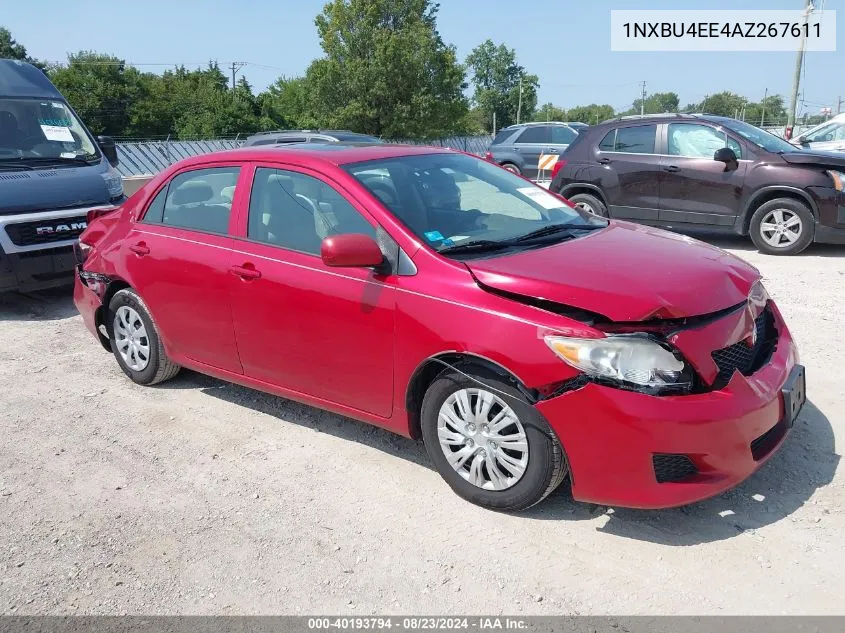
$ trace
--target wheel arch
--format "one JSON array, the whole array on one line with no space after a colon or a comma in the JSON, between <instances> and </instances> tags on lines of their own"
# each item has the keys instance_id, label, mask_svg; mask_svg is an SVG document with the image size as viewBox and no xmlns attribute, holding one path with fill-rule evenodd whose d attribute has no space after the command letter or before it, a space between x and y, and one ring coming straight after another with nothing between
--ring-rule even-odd
<instances>
[{"instance_id":1,"label":"wheel arch","mask_svg":"<svg viewBox=\"0 0 845 633\"><path fill-rule=\"evenodd\" d=\"M121 278L113 278L107 285L103 295L101 304L95 312L95 325L97 329L98 338L105 349L110 352L112 351L110 340L111 330L111 325L106 318L109 304L116 293L122 289L132 288L130 284ZM109 337L104 336L100 330L100 325L104 326L109 333Z\"/></svg>"},{"instance_id":2,"label":"wheel arch","mask_svg":"<svg viewBox=\"0 0 845 633\"><path fill-rule=\"evenodd\" d=\"M586 183L572 183L561 188L559 194L567 198L579 194L587 194L596 196L604 204L606 209L608 206L607 201L601 190L598 186Z\"/></svg>"},{"instance_id":3,"label":"wheel arch","mask_svg":"<svg viewBox=\"0 0 845 633\"><path fill-rule=\"evenodd\" d=\"M537 401L537 394L525 386L523 382L512 372L497 362L483 356L469 352L445 351L429 357L420 363L413 373L407 387L405 398L405 404L408 416L409 434L414 440L422 438L421 425L421 411L423 399L428 388L441 373L451 368L463 372L474 369L483 373L488 372L512 383L531 402Z\"/></svg>"},{"instance_id":4,"label":"wheel arch","mask_svg":"<svg viewBox=\"0 0 845 633\"><path fill-rule=\"evenodd\" d=\"M741 234L746 235L749 233L751 220L755 212L764 204L778 198L790 198L803 203L808 206L815 220L818 221L819 216L817 206L811 197L807 192L800 188L781 185L774 185L761 188L751 196L745 206L742 216L742 223Z\"/></svg>"}]
</instances>

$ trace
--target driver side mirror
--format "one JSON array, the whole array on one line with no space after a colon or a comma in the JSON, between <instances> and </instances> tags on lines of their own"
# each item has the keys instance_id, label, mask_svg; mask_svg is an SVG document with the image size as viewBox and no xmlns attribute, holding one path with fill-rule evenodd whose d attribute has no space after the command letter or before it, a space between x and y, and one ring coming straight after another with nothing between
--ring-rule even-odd
<instances>
[{"instance_id":1,"label":"driver side mirror","mask_svg":"<svg viewBox=\"0 0 845 633\"><path fill-rule=\"evenodd\" d=\"M383 272L385 258L378 244L369 236L362 234L341 234L324 238L321 245L321 259L327 266L338 267L373 267L379 272Z\"/></svg>"},{"instance_id":2,"label":"driver side mirror","mask_svg":"<svg viewBox=\"0 0 845 633\"><path fill-rule=\"evenodd\" d=\"M734 151L728 147L724 147L717 150L714 154L714 160L716 161L725 163L725 171L732 171L738 169L738 159Z\"/></svg>"},{"instance_id":3,"label":"driver side mirror","mask_svg":"<svg viewBox=\"0 0 845 633\"><path fill-rule=\"evenodd\" d=\"M116 147L115 142L111 137L105 136L98 136L97 139L98 144L102 152L112 167L116 167L119 163L119 160Z\"/></svg>"}]
</instances>

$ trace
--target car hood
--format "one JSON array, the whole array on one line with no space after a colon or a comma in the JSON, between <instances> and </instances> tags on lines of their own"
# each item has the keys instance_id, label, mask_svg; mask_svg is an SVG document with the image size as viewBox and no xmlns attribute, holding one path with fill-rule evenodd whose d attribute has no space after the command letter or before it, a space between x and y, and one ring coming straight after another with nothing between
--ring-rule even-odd
<instances>
[{"instance_id":1,"label":"car hood","mask_svg":"<svg viewBox=\"0 0 845 633\"><path fill-rule=\"evenodd\" d=\"M845 153L841 152L829 152L806 150L792 152L787 152L781 155L784 161L791 164L827 166L840 168L845 167Z\"/></svg>"},{"instance_id":2,"label":"car hood","mask_svg":"<svg viewBox=\"0 0 845 633\"><path fill-rule=\"evenodd\" d=\"M519 295L599 314L615 321L640 321L691 317L715 312L746 301L753 283L761 277L756 269L738 257L694 239L657 229L623 222L612 221L608 227L580 238L511 255L465 262L480 285L513 297Z\"/></svg>"},{"instance_id":3,"label":"car hood","mask_svg":"<svg viewBox=\"0 0 845 633\"><path fill-rule=\"evenodd\" d=\"M102 175L104 171L99 164L86 167L63 167L52 169L38 169L30 171L6 170L0 172L0 181L2 181L2 195L0 195L0 214L10 214L107 204L110 200L106 183Z\"/></svg>"}]
</instances>

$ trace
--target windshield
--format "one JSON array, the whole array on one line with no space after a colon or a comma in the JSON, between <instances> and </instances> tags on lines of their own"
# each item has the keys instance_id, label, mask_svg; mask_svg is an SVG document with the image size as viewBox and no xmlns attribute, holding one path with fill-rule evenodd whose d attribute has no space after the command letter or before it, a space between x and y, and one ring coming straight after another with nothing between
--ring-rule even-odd
<instances>
[{"instance_id":1,"label":"windshield","mask_svg":"<svg viewBox=\"0 0 845 633\"><path fill-rule=\"evenodd\" d=\"M794 146L771 133L749 124L741 121L731 119L724 121L724 125L752 143L772 153L801 151Z\"/></svg>"},{"instance_id":2,"label":"windshield","mask_svg":"<svg viewBox=\"0 0 845 633\"><path fill-rule=\"evenodd\" d=\"M98 151L93 141L78 119L67 105L57 100L0 98L0 161L16 160L24 163L32 159L54 159L58 162L68 158L70 163L77 159L92 160L99 157Z\"/></svg>"},{"instance_id":3,"label":"windshield","mask_svg":"<svg viewBox=\"0 0 845 633\"><path fill-rule=\"evenodd\" d=\"M589 230L606 226L606 221L571 207L545 189L486 161L463 154L434 153L430 154L390 158L346 165L346 169L374 195L421 240L437 251L467 254L481 253L486 248L528 248L581 235L578 229ZM479 247L464 251L458 246ZM535 236L544 240L538 244L533 240Z\"/></svg>"}]
</instances>

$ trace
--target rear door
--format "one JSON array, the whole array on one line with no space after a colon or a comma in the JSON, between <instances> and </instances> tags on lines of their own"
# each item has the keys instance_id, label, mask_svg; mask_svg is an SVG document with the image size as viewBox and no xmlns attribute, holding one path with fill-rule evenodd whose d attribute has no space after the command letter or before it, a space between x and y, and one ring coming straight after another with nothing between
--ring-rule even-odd
<instances>
[{"instance_id":1,"label":"rear door","mask_svg":"<svg viewBox=\"0 0 845 633\"><path fill-rule=\"evenodd\" d=\"M179 357L183 356L202 364L232 372L241 373L233 329L229 292L230 278L229 263L233 241L229 234L233 205L239 204L239 195L242 189L241 168L236 164L218 164L212 167L190 168L178 173L155 194L122 244L126 277L144 300L157 323L170 353Z\"/></svg>"},{"instance_id":2,"label":"rear door","mask_svg":"<svg viewBox=\"0 0 845 633\"><path fill-rule=\"evenodd\" d=\"M521 157L523 162L521 168L524 176L531 179L536 179L538 175L538 164L540 155L546 152L550 147L552 140L552 135L551 126L537 125L532 125L526 127L522 133L518 136L514 144L514 147Z\"/></svg>"},{"instance_id":3,"label":"rear door","mask_svg":"<svg viewBox=\"0 0 845 633\"><path fill-rule=\"evenodd\" d=\"M687 223L717 226L732 226L739 211L742 189L749 162L744 159L742 144L721 128L703 123L670 123L665 126L666 132L665 144L666 150L661 158L660 203L659 220L663 223ZM714 152L725 147L732 149L739 159L737 169L727 171L725 163L713 160Z\"/></svg>"},{"instance_id":4,"label":"rear door","mask_svg":"<svg viewBox=\"0 0 845 633\"><path fill-rule=\"evenodd\" d=\"M660 157L656 154L657 140L657 124L640 124L615 128L608 131L596 148L594 158L599 167L597 171L601 190L605 196L610 217L648 221L657 221L659 212L659 193Z\"/></svg>"},{"instance_id":5,"label":"rear door","mask_svg":"<svg viewBox=\"0 0 845 633\"><path fill-rule=\"evenodd\" d=\"M321 240L329 234L360 233L376 238L377 226L365 210L341 188L318 173L297 167L266 164L255 167L249 204L242 209L235 249L230 263L234 274L229 276L237 344L246 375L301 394L384 417L392 414L394 334L395 276L379 274L368 268L335 268L325 265L320 256Z\"/></svg>"}]
</instances>

